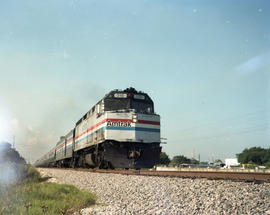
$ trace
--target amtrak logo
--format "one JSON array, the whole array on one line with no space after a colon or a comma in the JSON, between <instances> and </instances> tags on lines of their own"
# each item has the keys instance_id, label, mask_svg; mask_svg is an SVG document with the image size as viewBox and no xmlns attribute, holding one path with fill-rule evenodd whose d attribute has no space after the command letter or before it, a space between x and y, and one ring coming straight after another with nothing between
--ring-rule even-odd
<instances>
[{"instance_id":1,"label":"amtrak logo","mask_svg":"<svg viewBox=\"0 0 270 215\"><path fill-rule=\"evenodd\" d=\"M115 122L108 121L107 124L108 127L131 127L131 122L123 122L119 121Z\"/></svg>"}]
</instances>

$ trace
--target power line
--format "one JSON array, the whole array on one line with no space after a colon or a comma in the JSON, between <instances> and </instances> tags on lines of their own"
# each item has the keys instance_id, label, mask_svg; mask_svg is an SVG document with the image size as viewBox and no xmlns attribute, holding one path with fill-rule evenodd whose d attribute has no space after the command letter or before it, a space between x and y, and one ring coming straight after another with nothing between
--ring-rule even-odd
<instances>
[{"instance_id":1,"label":"power line","mask_svg":"<svg viewBox=\"0 0 270 215\"><path fill-rule=\"evenodd\" d=\"M181 139L181 137L176 141L186 141L203 140L212 139L226 137L234 136L243 134L254 133L260 131L270 131L270 127L268 125L264 124L257 126L248 128L241 131L231 132L222 133L217 135L201 136L200 136L193 138L185 138ZM270 136L270 133L269 134Z\"/></svg>"},{"instance_id":2,"label":"power line","mask_svg":"<svg viewBox=\"0 0 270 215\"><path fill-rule=\"evenodd\" d=\"M210 124L214 124L222 122L232 122L238 120L242 120L249 119L251 117L256 117L256 115L260 114L258 113L268 112L267 110L261 110L259 111L248 113L241 115L235 116L230 118L222 119L217 121L213 121L208 123L205 123L205 120L196 122L197 121L193 122L197 124L198 125L188 128L182 130L187 130L192 129L198 127L204 126ZM264 116L265 117L264 115L260 115L260 116Z\"/></svg>"},{"instance_id":3,"label":"power line","mask_svg":"<svg viewBox=\"0 0 270 215\"><path fill-rule=\"evenodd\" d=\"M257 124L258 123L263 122L270 121L270 119L264 115L258 115L258 113L262 113L266 111L264 110L260 110L262 111L251 112L253 113L247 113L233 118L216 121L207 123L202 123L198 125L191 127L179 130L176 132L182 135L180 136L194 134L194 131L198 131L202 130L213 129L214 126L216 130L216 126L222 127L231 126L232 123L234 127L236 127L243 124L252 124L252 126Z\"/></svg>"}]
</instances>

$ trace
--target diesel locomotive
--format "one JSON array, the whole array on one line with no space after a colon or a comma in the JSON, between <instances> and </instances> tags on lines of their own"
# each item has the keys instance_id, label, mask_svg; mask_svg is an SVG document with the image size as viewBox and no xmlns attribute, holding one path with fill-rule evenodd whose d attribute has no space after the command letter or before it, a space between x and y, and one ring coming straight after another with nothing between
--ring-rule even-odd
<instances>
[{"instance_id":1,"label":"diesel locomotive","mask_svg":"<svg viewBox=\"0 0 270 215\"><path fill-rule=\"evenodd\" d=\"M152 168L159 160L161 150L160 143L160 116L154 112L154 104L151 98L145 92L137 91L133 88L128 88L124 90L114 90L110 92L95 105L78 121L73 129L66 135L61 137L56 146L41 158L35 162L35 166L46 167L80 167L103 168L129 168L133 169L148 168Z\"/></svg>"}]
</instances>

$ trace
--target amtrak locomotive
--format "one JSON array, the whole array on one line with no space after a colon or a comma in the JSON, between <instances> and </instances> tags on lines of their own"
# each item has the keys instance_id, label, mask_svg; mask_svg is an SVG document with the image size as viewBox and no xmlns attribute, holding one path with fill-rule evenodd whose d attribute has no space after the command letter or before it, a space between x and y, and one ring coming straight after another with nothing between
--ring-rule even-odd
<instances>
[{"instance_id":1,"label":"amtrak locomotive","mask_svg":"<svg viewBox=\"0 0 270 215\"><path fill-rule=\"evenodd\" d=\"M154 112L154 105L152 99L145 93L136 91L134 88L128 88L122 91L120 90L114 90L109 93L87 112L76 124L74 129L64 136L62 136L56 146L35 163L36 166L78 167L119 168L130 168L134 169L145 168L151 168L158 162L161 150L160 143L160 116Z\"/></svg>"}]
</instances>

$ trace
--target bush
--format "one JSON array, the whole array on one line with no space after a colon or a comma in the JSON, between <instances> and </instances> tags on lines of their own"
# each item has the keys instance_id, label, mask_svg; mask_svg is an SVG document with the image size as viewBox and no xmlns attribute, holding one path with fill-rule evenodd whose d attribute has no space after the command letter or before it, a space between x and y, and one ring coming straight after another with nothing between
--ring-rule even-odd
<instances>
[{"instance_id":1,"label":"bush","mask_svg":"<svg viewBox=\"0 0 270 215\"><path fill-rule=\"evenodd\" d=\"M40 174L36 169L36 168L28 164L24 164L26 165L22 165L18 168L20 168L20 181L19 181L20 183L37 182L41 179Z\"/></svg>"},{"instance_id":2,"label":"bush","mask_svg":"<svg viewBox=\"0 0 270 215\"><path fill-rule=\"evenodd\" d=\"M249 169L256 169L254 168L258 167L258 165L252 162L250 162L244 166Z\"/></svg>"},{"instance_id":3,"label":"bush","mask_svg":"<svg viewBox=\"0 0 270 215\"><path fill-rule=\"evenodd\" d=\"M40 175L38 171L33 167L25 162L25 161L15 149L11 148L11 145L8 143L0 143L0 183L22 183L30 181L37 181L40 179Z\"/></svg>"},{"instance_id":4,"label":"bush","mask_svg":"<svg viewBox=\"0 0 270 215\"><path fill-rule=\"evenodd\" d=\"M198 163L200 162L195 159L190 159L182 155L177 155L179 156L174 156L172 160L171 161L171 165L176 166L178 166L182 164L200 164Z\"/></svg>"},{"instance_id":5,"label":"bush","mask_svg":"<svg viewBox=\"0 0 270 215\"><path fill-rule=\"evenodd\" d=\"M160 155L160 159L159 164L166 165L168 165L170 163L170 159L168 155L164 152L161 152Z\"/></svg>"},{"instance_id":6,"label":"bush","mask_svg":"<svg viewBox=\"0 0 270 215\"><path fill-rule=\"evenodd\" d=\"M244 164L252 162L258 165L264 165L268 162L270 162L270 148L266 149L259 147L252 147L248 149L244 149L241 153L237 154L238 159L240 163Z\"/></svg>"},{"instance_id":7,"label":"bush","mask_svg":"<svg viewBox=\"0 0 270 215\"><path fill-rule=\"evenodd\" d=\"M95 195L88 192L78 190L77 188L71 185L63 185L52 183L44 182L39 173L33 166L26 164L25 160L21 157L17 151L11 148L10 144L2 142L0 150L0 215L19 215L23 214L32 215L46 214L50 215L65 214L69 214L81 208L94 204L96 199Z\"/></svg>"},{"instance_id":8,"label":"bush","mask_svg":"<svg viewBox=\"0 0 270 215\"><path fill-rule=\"evenodd\" d=\"M91 205L95 203L96 196L88 192L78 190L77 188L71 185L63 185L52 183L44 182L42 183L33 182L11 187L7 189L0 189L0 206L0 215L7 215L11 214L16 215L25 214L29 215L48 214L54 215L61 214L69 214L80 209Z\"/></svg>"}]
</instances>

